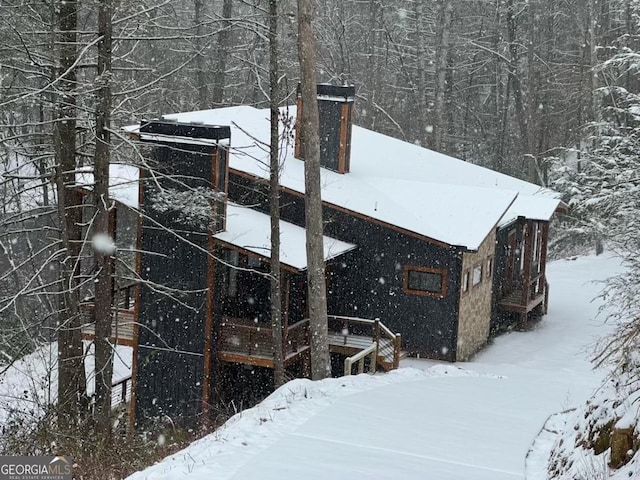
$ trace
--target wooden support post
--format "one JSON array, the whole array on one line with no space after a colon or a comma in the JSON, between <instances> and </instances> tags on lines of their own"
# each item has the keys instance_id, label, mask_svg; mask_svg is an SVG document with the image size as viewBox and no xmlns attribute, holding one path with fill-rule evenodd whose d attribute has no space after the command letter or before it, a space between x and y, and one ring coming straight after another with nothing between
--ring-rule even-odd
<instances>
[{"instance_id":1,"label":"wooden support post","mask_svg":"<svg viewBox=\"0 0 640 480\"><path fill-rule=\"evenodd\" d=\"M134 288L134 309L133 340L131 390L130 400L128 433L133 435L135 424L136 384L137 383L138 357L138 344L140 317L140 305L142 284L137 283ZM139 214L137 220L136 250L135 257L135 270L137 275L141 275L141 256L142 240L143 216ZM144 169L140 169L139 174L138 197L138 205L142 207L144 196L144 183L146 174Z\"/></svg>"},{"instance_id":2,"label":"wooden support post","mask_svg":"<svg viewBox=\"0 0 640 480\"><path fill-rule=\"evenodd\" d=\"M524 308L521 318L521 328L526 328L527 320L527 306L530 300L531 276L533 256L533 244L532 240L533 222L534 221L528 220L525 225L525 234L523 240L524 267L521 304Z\"/></svg>"},{"instance_id":3,"label":"wooden support post","mask_svg":"<svg viewBox=\"0 0 640 480\"><path fill-rule=\"evenodd\" d=\"M374 320L374 324L373 335L372 340L378 344L379 344L380 332L380 322L379 318Z\"/></svg>"},{"instance_id":4,"label":"wooden support post","mask_svg":"<svg viewBox=\"0 0 640 480\"><path fill-rule=\"evenodd\" d=\"M282 311L283 326L282 343L283 359L286 359L288 350L289 340L289 318L290 298L291 280L289 272L284 272L283 276L285 279L285 294L283 299L284 305Z\"/></svg>"},{"instance_id":5,"label":"wooden support post","mask_svg":"<svg viewBox=\"0 0 640 480\"><path fill-rule=\"evenodd\" d=\"M379 349L379 345L377 345L375 351L371 357L370 370L371 373L376 373L377 369L377 360Z\"/></svg>"},{"instance_id":6,"label":"wooden support post","mask_svg":"<svg viewBox=\"0 0 640 480\"><path fill-rule=\"evenodd\" d=\"M129 310L131 305L131 286L129 286L125 289L124 304L124 309Z\"/></svg>"},{"instance_id":7,"label":"wooden support post","mask_svg":"<svg viewBox=\"0 0 640 480\"><path fill-rule=\"evenodd\" d=\"M126 379L122 382L121 387L122 388L121 395L121 403L124 404L126 403L126 399L127 385L128 379Z\"/></svg>"},{"instance_id":8,"label":"wooden support post","mask_svg":"<svg viewBox=\"0 0 640 480\"><path fill-rule=\"evenodd\" d=\"M394 347L393 368L395 369L399 368L400 357L401 347L401 334L397 333L396 333L394 341Z\"/></svg>"},{"instance_id":9,"label":"wooden support post","mask_svg":"<svg viewBox=\"0 0 640 480\"><path fill-rule=\"evenodd\" d=\"M548 243L549 231L549 223L545 222L542 228L541 243L540 266L540 272L541 276L540 281L544 289L544 295L545 297L543 314L546 314L548 310L548 284L546 278L546 267Z\"/></svg>"},{"instance_id":10,"label":"wooden support post","mask_svg":"<svg viewBox=\"0 0 640 480\"><path fill-rule=\"evenodd\" d=\"M380 325L380 321L379 319L375 319L374 334L374 341L376 344L376 353L374 356L374 361L373 359L374 364L372 368L375 371L377 367L376 363L377 359L378 353L380 350L380 338L381 334Z\"/></svg>"}]
</instances>

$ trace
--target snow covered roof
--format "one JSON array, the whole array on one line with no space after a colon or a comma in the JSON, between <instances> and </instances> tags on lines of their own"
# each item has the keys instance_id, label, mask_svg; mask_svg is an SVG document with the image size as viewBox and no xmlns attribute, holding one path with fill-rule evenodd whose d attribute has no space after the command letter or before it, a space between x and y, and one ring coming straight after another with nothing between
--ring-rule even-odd
<instances>
[{"instance_id":1,"label":"snow covered roof","mask_svg":"<svg viewBox=\"0 0 640 480\"><path fill-rule=\"evenodd\" d=\"M271 248L270 243L270 236L271 230L270 217L257 211L229 202L227 207L226 230L215 235L215 238L229 244L265 257L270 257ZM300 227L287 222L280 221L280 258L282 263L299 270L307 269L306 240L306 230ZM329 260L349 251L356 246L324 235L323 239L325 260Z\"/></svg>"},{"instance_id":2,"label":"snow covered roof","mask_svg":"<svg viewBox=\"0 0 640 480\"><path fill-rule=\"evenodd\" d=\"M560 201L557 193L530 183L384 135L359 127L353 126L350 174L340 174L322 168L321 176L323 201L440 242L476 250L496 224L505 224L520 216L536 220L549 220ZM263 146L269 143L269 111L246 106L226 108L167 115L163 119L202 124L231 125L231 151L229 165L231 169L268 179L268 152ZM285 150L281 178L282 187L304 194L304 163L294 157L292 144ZM295 107L282 110L289 117L295 117Z\"/></svg>"},{"instance_id":3,"label":"snow covered roof","mask_svg":"<svg viewBox=\"0 0 640 480\"><path fill-rule=\"evenodd\" d=\"M109 197L133 208L138 208L139 169L136 167L112 163L109 167ZM76 172L76 184L80 187L91 190L94 184L92 167L89 167Z\"/></svg>"}]
</instances>

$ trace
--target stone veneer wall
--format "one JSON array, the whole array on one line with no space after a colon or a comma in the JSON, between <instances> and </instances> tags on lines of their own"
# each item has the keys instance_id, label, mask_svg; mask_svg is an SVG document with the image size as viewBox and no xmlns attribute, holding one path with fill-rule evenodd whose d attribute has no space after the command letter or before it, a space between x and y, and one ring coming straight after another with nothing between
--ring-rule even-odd
<instances>
[{"instance_id":1,"label":"stone veneer wall","mask_svg":"<svg viewBox=\"0 0 640 480\"><path fill-rule=\"evenodd\" d=\"M495 251L496 233L494 228L481 245L477 253L463 253L463 261L461 285L464 280L464 273L469 271L469 284L467 292L460 291L459 315L456 360L465 361L482 347L487 341L490 329L493 276L493 271L495 267ZM478 264L482 265L482 281L477 285L473 287L473 270ZM487 272L489 257L492 262L492 273Z\"/></svg>"}]
</instances>

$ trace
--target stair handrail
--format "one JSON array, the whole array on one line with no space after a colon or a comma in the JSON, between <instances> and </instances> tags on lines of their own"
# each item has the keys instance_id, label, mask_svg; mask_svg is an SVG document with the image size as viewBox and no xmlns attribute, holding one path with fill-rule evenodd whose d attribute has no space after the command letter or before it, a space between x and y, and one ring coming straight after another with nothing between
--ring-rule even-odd
<instances>
[{"instance_id":1,"label":"stair handrail","mask_svg":"<svg viewBox=\"0 0 640 480\"><path fill-rule=\"evenodd\" d=\"M367 356L371 357L369 367L369 371L375 373L377 366L378 347L376 343L372 341L372 345L365 349L350 357L347 357L344 362L344 375L347 376L351 375L352 366L356 362L358 362L358 374L364 373L364 362Z\"/></svg>"},{"instance_id":2,"label":"stair handrail","mask_svg":"<svg viewBox=\"0 0 640 480\"><path fill-rule=\"evenodd\" d=\"M385 349L380 348L380 340L384 338L389 341L393 350L392 355L392 364L394 369L397 369L399 366L401 354L402 339L400 333L395 333L391 330L378 318L374 320L356 317L337 315L328 315L328 319L330 320L343 322L343 328L348 330L348 324L357 324L370 326L373 328L372 339L378 346L378 355Z\"/></svg>"}]
</instances>

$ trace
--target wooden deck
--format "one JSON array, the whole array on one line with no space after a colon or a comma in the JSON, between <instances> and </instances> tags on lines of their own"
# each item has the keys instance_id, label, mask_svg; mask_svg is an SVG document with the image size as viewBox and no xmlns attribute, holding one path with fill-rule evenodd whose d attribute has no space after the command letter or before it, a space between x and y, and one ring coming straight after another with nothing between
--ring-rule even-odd
<instances>
[{"instance_id":1,"label":"wooden deck","mask_svg":"<svg viewBox=\"0 0 640 480\"><path fill-rule=\"evenodd\" d=\"M110 340L115 344L129 346L134 346L134 312L132 309L128 310L120 309L113 313L111 336ZM82 338L85 340L95 340L95 324L94 322L83 325L82 330Z\"/></svg>"},{"instance_id":2,"label":"wooden deck","mask_svg":"<svg viewBox=\"0 0 640 480\"><path fill-rule=\"evenodd\" d=\"M331 316L328 320L329 331L328 340L330 352L350 356L357 355L375 345L376 365L387 371L398 368L400 359L405 356L401 350L401 336L391 331L379 321L359 318ZM219 361L271 368L274 368L272 330L267 326L259 325L252 321L227 317L223 318L218 334L217 353ZM289 326L283 330L283 341L284 363L286 367L300 361L308 360L310 353L310 333L309 320L306 319ZM134 309L120 309L114 312L111 341L115 344L130 346L134 346ZM82 326L82 339L91 340L95 338L95 323L89 323Z\"/></svg>"},{"instance_id":3,"label":"wooden deck","mask_svg":"<svg viewBox=\"0 0 640 480\"><path fill-rule=\"evenodd\" d=\"M400 335L393 333L379 321L359 318L330 316L328 320L329 333L328 340L330 352L349 356L356 355L376 344L376 364L386 371L397 368L402 355L400 351L401 340ZM273 345L271 328L257 325L247 320L226 318L221 325L218 346L218 357L221 361L273 368ZM285 367L302 360L309 355L310 341L309 320L305 319L285 329L283 337L283 350L285 354Z\"/></svg>"},{"instance_id":4,"label":"wooden deck","mask_svg":"<svg viewBox=\"0 0 640 480\"><path fill-rule=\"evenodd\" d=\"M545 314L548 297L549 286L543 273L540 273L524 284L510 292L506 293L498 303L499 308L505 311L515 312L526 315L537 307L542 304Z\"/></svg>"},{"instance_id":5,"label":"wooden deck","mask_svg":"<svg viewBox=\"0 0 640 480\"><path fill-rule=\"evenodd\" d=\"M349 356L357 355L361 352L369 348L372 344L376 344L375 355L376 362L383 370L388 371L399 367L399 362L406 354L401 351L401 335L391 331L380 321L376 320L339 316L328 316L329 336L329 348L331 352Z\"/></svg>"},{"instance_id":6,"label":"wooden deck","mask_svg":"<svg viewBox=\"0 0 640 480\"><path fill-rule=\"evenodd\" d=\"M500 308L507 311L511 311L521 313L528 313L545 301L545 294L542 293L531 298L527 301L523 298L523 294L521 290L517 290L508 295L499 302Z\"/></svg>"},{"instance_id":7,"label":"wooden deck","mask_svg":"<svg viewBox=\"0 0 640 480\"><path fill-rule=\"evenodd\" d=\"M365 350L376 343L370 336L348 335L345 343L345 336L339 333L330 333L328 339L330 352L350 356L356 355L360 352ZM377 363L386 371L393 369L394 356L393 345L393 341L389 339L381 339L377 346L378 352L377 359ZM401 353L400 358L401 360L405 354Z\"/></svg>"},{"instance_id":8,"label":"wooden deck","mask_svg":"<svg viewBox=\"0 0 640 480\"><path fill-rule=\"evenodd\" d=\"M257 324L249 320L224 317L221 323L218 338L218 359L226 362L239 363L270 368L274 368L273 357L273 346L272 329L268 326ZM283 331L283 344L282 348L285 355L284 361L285 367L299 360L300 356L308 352L310 347L309 326L309 320L304 320L289 326Z\"/></svg>"}]
</instances>

